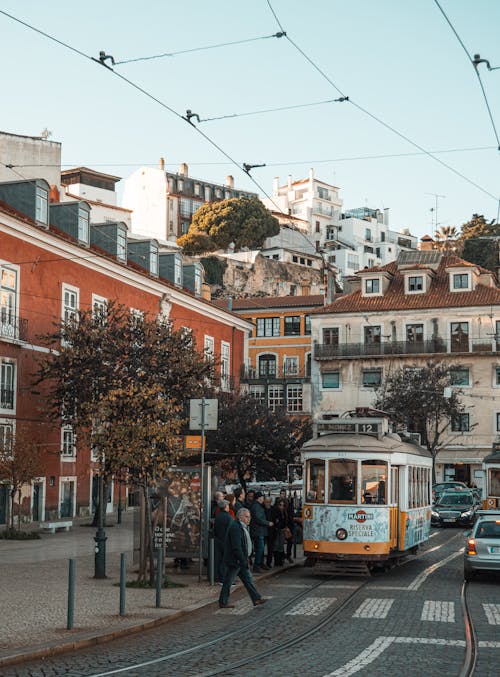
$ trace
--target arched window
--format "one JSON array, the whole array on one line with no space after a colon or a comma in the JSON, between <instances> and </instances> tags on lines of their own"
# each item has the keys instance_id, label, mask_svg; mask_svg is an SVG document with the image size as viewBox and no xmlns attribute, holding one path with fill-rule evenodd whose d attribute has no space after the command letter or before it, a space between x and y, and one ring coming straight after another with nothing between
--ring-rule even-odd
<instances>
[{"instance_id":1,"label":"arched window","mask_svg":"<svg viewBox=\"0 0 500 677\"><path fill-rule=\"evenodd\" d=\"M271 354L267 354L259 356L259 377L273 376L272 377L276 376L276 356Z\"/></svg>"}]
</instances>

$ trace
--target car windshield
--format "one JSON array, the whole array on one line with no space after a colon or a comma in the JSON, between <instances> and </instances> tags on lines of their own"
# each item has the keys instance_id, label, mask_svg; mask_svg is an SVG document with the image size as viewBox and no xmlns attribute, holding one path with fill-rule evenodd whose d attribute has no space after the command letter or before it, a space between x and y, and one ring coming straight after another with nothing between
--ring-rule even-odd
<instances>
[{"instance_id":1,"label":"car windshield","mask_svg":"<svg viewBox=\"0 0 500 677\"><path fill-rule=\"evenodd\" d=\"M448 492L441 496L438 503L440 505L473 505L473 498L471 494L451 493Z\"/></svg>"},{"instance_id":2,"label":"car windshield","mask_svg":"<svg viewBox=\"0 0 500 677\"><path fill-rule=\"evenodd\" d=\"M435 491L443 491L456 488L466 488L464 487L466 486L461 483L456 482L450 482L446 483L433 485L435 486L433 487Z\"/></svg>"},{"instance_id":3,"label":"car windshield","mask_svg":"<svg viewBox=\"0 0 500 677\"><path fill-rule=\"evenodd\" d=\"M480 522L477 526L475 536L475 538L489 538L500 539L500 521L485 521Z\"/></svg>"}]
</instances>

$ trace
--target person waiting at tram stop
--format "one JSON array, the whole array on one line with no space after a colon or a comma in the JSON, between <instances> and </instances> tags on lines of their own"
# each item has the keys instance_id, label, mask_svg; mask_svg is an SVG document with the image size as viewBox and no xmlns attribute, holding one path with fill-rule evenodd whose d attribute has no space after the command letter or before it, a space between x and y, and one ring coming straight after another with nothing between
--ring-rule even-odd
<instances>
[{"instance_id":1,"label":"person waiting at tram stop","mask_svg":"<svg viewBox=\"0 0 500 677\"><path fill-rule=\"evenodd\" d=\"M219 598L219 608L234 608L234 605L229 604L229 597L232 584L238 575L255 606L265 603L265 601L255 587L249 567L249 559L252 552L252 542L249 531L249 525L251 521L250 511L245 508L238 510L236 518L229 526L226 537L224 549L224 560L225 570L223 583Z\"/></svg>"},{"instance_id":2,"label":"person waiting at tram stop","mask_svg":"<svg viewBox=\"0 0 500 677\"><path fill-rule=\"evenodd\" d=\"M229 502L225 500L221 500L218 504L219 511L214 521L214 528L213 526L214 539L215 570L218 582L223 583L225 571L224 558L224 550L226 537L229 527L234 520L229 511Z\"/></svg>"},{"instance_id":3,"label":"person waiting at tram stop","mask_svg":"<svg viewBox=\"0 0 500 677\"><path fill-rule=\"evenodd\" d=\"M234 510L236 515L238 511L242 508L246 507L245 504L245 490L241 487L236 487L233 492L235 497L235 501Z\"/></svg>"},{"instance_id":4,"label":"person waiting at tram stop","mask_svg":"<svg viewBox=\"0 0 500 677\"><path fill-rule=\"evenodd\" d=\"M264 504L264 496L261 491L256 492L250 508L251 520L251 533L254 544L255 555L254 566L254 572L258 573L263 569L270 569L263 561L265 537L268 535L268 528L273 526L273 522L266 519Z\"/></svg>"}]
</instances>

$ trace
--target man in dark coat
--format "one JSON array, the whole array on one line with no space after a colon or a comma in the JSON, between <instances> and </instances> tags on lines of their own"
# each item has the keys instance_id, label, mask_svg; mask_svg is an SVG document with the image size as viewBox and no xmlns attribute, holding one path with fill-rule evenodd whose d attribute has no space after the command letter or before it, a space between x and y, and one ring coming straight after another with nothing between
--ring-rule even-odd
<instances>
[{"instance_id":1,"label":"man in dark coat","mask_svg":"<svg viewBox=\"0 0 500 677\"><path fill-rule=\"evenodd\" d=\"M225 500L218 501L218 507L220 510L214 521L214 542L215 564L215 570L218 582L222 583L224 579L225 567L223 559L225 541L228 528L233 521L233 519L229 512L229 502Z\"/></svg>"},{"instance_id":2,"label":"man in dark coat","mask_svg":"<svg viewBox=\"0 0 500 677\"><path fill-rule=\"evenodd\" d=\"M255 549L255 558L253 572L260 573L262 569L269 569L270 567L263 563L265 537L268 535L268 528L273 526L273 523L267 520L264 507L264 495L260 492L256 492L253 503L250 508L252 523L251 531Z\"/></svg>"},{"instance_id":3,"label":"man in dark coat","mask_svg":"<svg viewBox=\"0 0 500 677\"><path fill-rule=\"evenodd\" d=\"M239 576L255 606L265 602L255 587L249 567L249 558L252 551L252 543L248 528L251 518L249 510L244 508L239 510L235 519L229 526L227 531L224 552L224 562L226 569L223 584L219 598L219 608L231 608L235 606L228 603L231 586L237 576Z\"/></svg>"},{"instance_id":4,"label":"man in dark coat","mask_svg":"<svg viewBox=\"0 0 500 677\"><path fill-rule=\"evenodd\" d=\"M245 491L242 487L238 487L234 489L233 493L236 499L234 507L235 516L241 508L247 507L245 504Z\"/></svg>"}]
</instances>

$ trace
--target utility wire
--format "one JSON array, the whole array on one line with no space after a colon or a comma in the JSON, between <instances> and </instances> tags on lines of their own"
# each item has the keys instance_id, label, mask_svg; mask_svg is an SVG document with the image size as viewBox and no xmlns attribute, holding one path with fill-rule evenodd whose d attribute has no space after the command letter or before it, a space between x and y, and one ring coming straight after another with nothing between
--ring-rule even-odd
<instances>
[{"instance_id":1,"label":"utility wire","mask_svg":"<svg viewBox=\"0 0 500 677\"><path fill-rule=\"evenodd\" d=\"M144 61L158 59L166 57L172 57L183 54L214 49L248 43L273 38L278 38L283 37L283 34L277 33L276 34L268 35L228 42L182 50L154 55L129 59L115 62L118 65L141 61Z\"/></svg>"},{"instance_id":2,"label":"utility wire","mask_svg":"<svg viewBox=\"0 0 500 677\"><path fill-rule=\"evenodd\" d=\"M201 118L199 122L205 122L230 118L249 116L287 110L311 107L336 102L341 102L348 99L342 98L340 99L335 99L325 100L301 104L299 104L259 110L241 113L237 113L207 118Z\"/></svg>"},{"instance_id":3,"label":"utility wire","mask_svg":"<svg viewBox=\"0 0 500 677\"><path fill-rule=\"evenodd\" d=\"M350 96L348 98L349 103L381 125L401 138L415 147L423 153L479 190L493 199L497 202L499 197L494 195L478 184L460 172L437 157L391 125L387 123L356 102ZM277 22L288 41L329 84L339 93L342 98L347 96L336 84L290 37L284 30L271 4L270 0L266 0L269 7Z\"/></svg>"},{"instance_id":4,"label":"utility wire","mask_svg":"<svg viewBox=\"0 0 500 677\"><path fill-rule=\"evenodd\" d=\"M485 90L478 68L466 47L452 23L440 4L438 0L434 0L435 3L445 19L467 56L471 64L478 79L488 113L497 143L497 148L500 152L500 140L493 117L492 113Z\"/></svg>"},{"instance_id":5,"label":"utility wire","mask_svg":"<svg viewBox=\"0 0 500 677\"><path fill-rule=\"evenodd\" d=\"M104 63L102 59L96 59L52 36L44 32L8 13L0 9L0 13L28 28L36 32L82 56L87 59L99 64L116 77L120 79L180 119L186 122L211 145L223 155L235 166L240 170L245 172L252 182L274 205L279 213L287 216L275 202L273 199L256 179L251 175L250 171L246 171L243 167L216 142L198 127L191 123L189 119L179 113L166 103L158 98L150 92Z\"/></svg>"}]
</instances>

